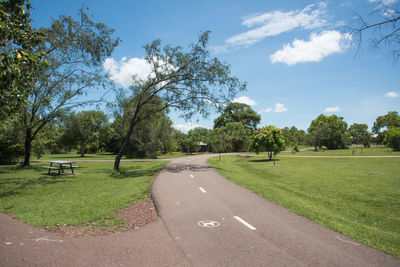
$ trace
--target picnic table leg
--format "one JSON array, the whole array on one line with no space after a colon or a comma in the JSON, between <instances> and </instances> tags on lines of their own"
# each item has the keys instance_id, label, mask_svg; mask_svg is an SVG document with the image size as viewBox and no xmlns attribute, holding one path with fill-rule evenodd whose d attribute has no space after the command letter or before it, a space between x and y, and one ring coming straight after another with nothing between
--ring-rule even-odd
<instances>
[{"instance_id":1,"label":"picnic table leg","mask_svg":"<svg viewBox=\"0 0 400 267\"><path fill-rule=\"evenodd\" d=\"M48 173L49 176L50 174L51 168L49 168ZM52 163L50 163L50 167L52 167Z\"/></svg>"},{"instance_id":2,"label":"picnic table leg","mask_svg":"<svg viewBox=\"0 0 400 267\"><path fill-rule=\"evenodd\" d=\"M73 166L72 168L72 163L70 163L70 167L73 175L74 175Z\"/></svg>"}]
</instances>

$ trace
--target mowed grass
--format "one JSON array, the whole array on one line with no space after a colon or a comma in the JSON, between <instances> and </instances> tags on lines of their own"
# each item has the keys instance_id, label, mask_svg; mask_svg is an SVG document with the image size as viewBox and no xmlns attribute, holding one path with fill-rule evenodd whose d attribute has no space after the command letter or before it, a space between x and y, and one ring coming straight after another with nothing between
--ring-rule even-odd
<instances>
[{"instance_id":1,"label":"mowed grass","mask_svg":"<svg viewBox=\"0 0 400 267\"><path fill-rule=\"evenodd\" d=\"M400 156L400 151L394 151L390 148L386 147L381 147L373 146L370 148L364 148L360 146L354 146L347 149L319 151L308 150L306 151L302 151L294 153L287 151L280 154L280 156L288 156L286 155L295 156L353 156L353 150L354 152L354 156Z\"/></svg>"},{"instance_id":2,"label":"mowed grass","mask_svg":"<svg viewBox=\"0 0 400 267\"><path fill-rule=\"evenodd\" d=\"M282 158L277 161L277 167L263 157L254 157L224 156L220 163L217 157L211 158L208 161L220 174L232 181L262 196L318 223L342 233L365 244L400 258L400 158Z\"/></svg>"},{"instance_id":3,"label":"mowed grass","mask_svg":"<svg viewBox=\"0 0 400 267\"><path fill-rule=\"evenodd\" d=\"M76 170L77 175L47 175L47 170L41 167L44 163L34 163L30 168L24 168L18 165L0 165L0 212L7 213L28 224L50 228L60 225L71 225L82 226L92 224L105 227L123 225L123 220L115 218L111 212L149 198L152 178L165 166L166 162L159 161L155 162L122 162L120 172L113 172L113 162L82 162L76 163L80 168Z\"/></svg>"}]
</instances>

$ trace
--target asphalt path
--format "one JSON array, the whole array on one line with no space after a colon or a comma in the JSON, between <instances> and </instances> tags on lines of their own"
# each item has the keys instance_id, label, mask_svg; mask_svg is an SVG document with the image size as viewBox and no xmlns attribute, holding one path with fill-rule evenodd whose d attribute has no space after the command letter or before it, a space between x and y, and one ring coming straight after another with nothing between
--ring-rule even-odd
<instances>
[{"instance_id":1,"label":"asphalt path","mask_svg":"<svg viewBox=\"0 0 400 267\"><path fill-rule=\"evenodd\" d=\"M69 238L56 235L39 228L30 226L12 218L8 215L0 213L0 266L110 266L190 266L190 264L184 255L169 235L163 223L159 218L152 222L137 230L117 233L109 235L84 238Z\"/></svg>"},{"instance_id":2,"label":"asphalt path","mask_svg":"<svg viewBox=\"0 0 400 267\"><path fill-rule=\"evenodd\" d=\"M223 178L219 174L206 164L206 159L214 155L202 155L192 157L172 159L154 181L152 189L152 193L160 216L164 223L169 233L192 266L345 266L400 266L400 260L359 243L341 234L314 223L239 186Z\"/></svg>"}]
</instances>

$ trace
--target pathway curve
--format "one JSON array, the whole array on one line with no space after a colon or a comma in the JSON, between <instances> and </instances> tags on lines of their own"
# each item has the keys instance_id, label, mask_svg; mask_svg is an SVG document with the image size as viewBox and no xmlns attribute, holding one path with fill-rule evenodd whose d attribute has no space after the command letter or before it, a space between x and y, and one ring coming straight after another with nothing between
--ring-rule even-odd
<instances>
[{"instance_id":1,"label":"pathway curve","mask_svg":"<svg viewBox=\"0 0 400 267\"><path fill-rule=\"evenodd\" d=\"M400 261L388 255L354 241L347 237L310 221L247 190L242 188L223 178L219 174L206 164L206 159L214 155L204 155L192 157L173 159L157 177L153 184L152 193L160 215L170 234L193 266L275 266L279 265L298 266L400 266Z\"/></svg>"}]
</instances>

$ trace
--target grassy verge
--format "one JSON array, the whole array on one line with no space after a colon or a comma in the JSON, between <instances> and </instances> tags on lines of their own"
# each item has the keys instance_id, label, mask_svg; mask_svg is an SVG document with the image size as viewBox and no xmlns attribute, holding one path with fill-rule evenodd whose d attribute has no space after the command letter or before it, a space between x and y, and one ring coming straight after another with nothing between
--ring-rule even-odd
<instances>
[{"instance_id":1,"label":"grassy verge","mask_svg":"<svg viewBox=\"0 0 400 267\"><path fill-rule=\"evenodd\" d=\"M42 163L36 163L27 169L17 165L0 165L0 212L8 213L28 224L45 227L54 227L60 225L70 225L83 226L93 222L99 226L122 225L122 219L117 219L112 215L112 211L146 199L149 197L152 178L165 166L166 162L160 161L156 162L134 162L124 163L121 172L112 172L113 162L81 162L77 164L80 168L76 170L77 175L71 175L49 176L46 169L41 168Z\"/></svg>"},{"instance_id":2,"label":"grassy verge","mask_svg":"<svg viewBox=\"0 0 400 267\"><path fill-rule=\"evenodd\" d=\"M293 153L288 151L281 153L282 156L288 155L305 156L353 156L353 149L354 151L354 156L400 156L400 151L394 151L390 148L384 147L373 147L369 148L357 147L351 147L348 149L333 150L321 151L314 151L310 150Z\"/></svg>"},{"instance_id":3,"label":"grassy verge","mask_svg":"<svg viewBox=\"0 0 400 267\"><path fill-rule=\"evenodd\" d=\"M246 158L235 156L224 156L220 163L217 158L210 158L208 162L213 167L222 175L232 181L260 195L318 223L347 235L365 244L400 258L400 158L352 158L348 159L328 158L285 158L278 161L275 167L263 157L256 157Z\"/></svg>"}]
</instances>

